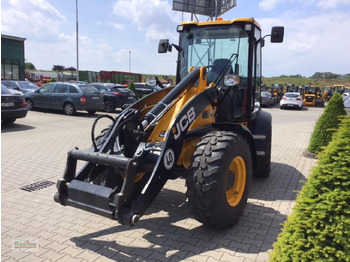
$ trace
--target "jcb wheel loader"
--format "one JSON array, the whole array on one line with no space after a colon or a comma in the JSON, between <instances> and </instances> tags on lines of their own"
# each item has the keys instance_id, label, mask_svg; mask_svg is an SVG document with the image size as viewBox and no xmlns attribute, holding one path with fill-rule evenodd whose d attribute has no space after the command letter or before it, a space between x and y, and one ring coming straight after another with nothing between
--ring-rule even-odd
<instances>
[{"instance_id":1,"label":"jcb wheel loader","mask_svg":"<svg viewBox=\"0 0 350 262\"><path fill-rule=\"evenodd\" d=\"M68 154L66 168L62 179L57 182L57 192L54 199L61 204L71 206L115 219L121 224L135 225L168 180L182 177L186 177L187 193L189 206L196 219L206 225L216 228L228 228L233 226L242 214L246 205L252 175L260 177L268 177L270 170L271 148L271 115L260 110L255 100L260 91L261 77L261 48L264 44L259 24L251 17L226 21L222 20L203 22L184 22L176 28L180 35L179 45L171 44L166 39L161 40L158 49L159 53L165 53L174 47L178 50L177 73L177 83L175 87L163 89L136 102L120 113L119 117L103 116L96 119L92 129L92 147L85 150L73 149ZM96 137L94 133L96 122L103 117L108 117L112 124ZM272 27L271 42L282 42L284 27ZM76 172L77 160L86 162L81 171Z\"/></svg>"},{"instance_id":2,"label":"jcb wheel loader","mask_svg":"<svg viewBox=\"0 0 350 262\"><path fill-rule=\"evenodd\" d=\"M319 87L311 86L307 86L305 87L304 100L304 106L310 106L314 107L318 106L319 107L323 107L324 105L324 101L322 100L320 88Z\"/></svg>"}]
</instances>

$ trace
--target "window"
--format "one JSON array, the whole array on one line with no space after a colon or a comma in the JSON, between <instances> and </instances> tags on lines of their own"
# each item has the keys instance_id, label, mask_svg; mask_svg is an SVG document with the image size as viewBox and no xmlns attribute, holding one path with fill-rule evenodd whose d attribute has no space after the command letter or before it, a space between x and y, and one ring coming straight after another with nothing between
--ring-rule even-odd
<instances>
[{"instance_id":1,"label":"window","mask_svg":"<svg viewBox=\"0 0 350 262\"><path fill-rule=\"evenodd\" d=\"M54 93L68 93L69 91L68 85L64 84L57 84L55 88Z\"/></svg>"},{"instance_id":2,"label":"window","mask_svg":"<svg viewBox=\"0 0 350 262\"><path fill-rule=\"evenodd\" d=\"M247 33L237 27L229 25L231 26L221 26L206 28L194 28L190 31L182 33L180 44L182 50L179 57L180 59L180 69L181 79L183 79L188 73L191 66L197 67L206 66L209 72L220 62L224 62L224 66L232 71L242 77L247 77L248 73L248 51L249 45ZM229 61L226 64L225 61Z\"/></svg>"},{"instance_id":3,"label":"window","mask_svg":"<svg viewBox=\"0 0 350 262\"><path fill-rule=\"evenodd\" d=\"M55 84L48 84L44 85L40 90L40 93L52 93L52 92L54 85Z\"/></svg>"},{"instance_id":4,"label":"window","mask_svg":"<svg viewBox=\"0 0 350 262\"><path fill-rule=\"evenodd\" d=\"M19 80L19 61L9 60L2 60L1 67L1 78L5 80Z\"/></svg>"},{"instance_id":5,"label":"window","mask_svg":"<svg viewBox=\"0 0 350 262\"><path fill-rule=\"evenodd\" d=\"M77 89L73 86L69 86L69 93L78 93Z\"/></svg>"},{"instance_id":6,"label":"window","mask_svg":"<svg viewBox=\"0 0 350 262\"><path fill-rule=\"evenodd\" d=\"M286 97L291 98L295 98L300 96L297 94L285 94Z\"/></svg>"}]
</instances>

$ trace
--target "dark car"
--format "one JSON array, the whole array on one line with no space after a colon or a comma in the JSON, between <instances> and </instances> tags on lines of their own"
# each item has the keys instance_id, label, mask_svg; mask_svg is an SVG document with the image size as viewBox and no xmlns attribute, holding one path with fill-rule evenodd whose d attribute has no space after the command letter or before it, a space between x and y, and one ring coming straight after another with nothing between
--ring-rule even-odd
<instances>
[{"instance_id":1,"label":"dark car","mask_svg":"<svg viewBox=\"0 0 350 262\"><path fill-rule=\"evenodd\" d=\"M268 106L273 105L273 99L270 92L266 91L262 91L261 94L260 105L263 106L270 107Z\"/></svg>"},{"instance_id":2,"label":"dark car","mask_svg":"<svg viewBox=\"0 0 350 262\"><path fill-rule=\"evenodd\" d=\"M10 89L18 90L19 91L25 94L25 93L30 92L34 92L34 91L39 89L39 87L33 83L28 81L24 81L8 80L1 80L2 84L3 84Z\"/></svg>"},{"instance_id":3,"label":"dark car","mask_svg":"<svg viewBox=\"0 0 350 262\"><path fill-rule=\"evenodd\" d=\"M154 92L161 90L162 89L158 86L152 86L148 85L145 83L134 83L135 88L137 92L138 97L141 98L144 96L148 95Z\"/></svg>"},{"instance_id":4,"label":"dark car","mask_svg":"<svg viewBox=\"0 0 350 262\"><path fill-rule=\"evenodd\" d=\"M120 85L117 85L109 83L92 83L89 85L91 85L98 89L104 96L105 111L109 113L110 113L114 112L116 108L122 108L126 105L134 103L136 101L136 97L134 93L130 90Z\"/></svg>"},{"instance_id":5,"label":"dark car","mask_svg":"<svg viewBox=\"0 0 350 262\"><path fill-rule=\"evenodd\" d=\"M26 93L25 98L28 105L28 109L40 108L49 109L54 109L63 110L65 114L69 115L73 115L76 111L81 110L87 111L89 114L93 114L97 111L101 111L105 109L104 108L103 96L100 91L92 86L87 84L78 83L58 82L53 83L49 83L43 86L39 89L34 92Z\"/></svg>"},{"instance_id":6,"label":"dark car","mask_svg":"<svg viewBox=\"0 0 350 262\"><path fill-rule=\"evenodd\" d=\"M26 117L28 111L26 102L25 101L23 94L19 93L20 92L15 93L8 89L5 85L1 84L1 117L2 123L6 124L10 124L15 122L17 118L22 118Z\"/></svg>"}]
</instances>

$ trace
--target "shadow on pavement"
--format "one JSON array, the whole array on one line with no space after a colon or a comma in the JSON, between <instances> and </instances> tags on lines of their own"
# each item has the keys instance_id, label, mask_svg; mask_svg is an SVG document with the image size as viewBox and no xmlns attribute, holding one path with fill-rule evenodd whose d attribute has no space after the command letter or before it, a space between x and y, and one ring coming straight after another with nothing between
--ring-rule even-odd
<instances>
[{"instance_id":1,"label":"shadow on pavement","mask_svg":"<svg viewBox=\"0 0 350 262\"><path fill-rule=\"evenodd\" d=\"M16 132L30 130L35 129L35 127L28 125L21 124L14 122L16 123L10 124L1 124L1 133L5 133Z\"/></svg>"},{"instance_id":2,"label":"shadow on pavement","mask_svg":"<svg viewBox=\"0 0 350 262\"><path fill-rule=\"evenodd\" d=\"M236 252L255 254L266 251L272 248L272 244L276 239L281 227L281 223L287 218L275 210L257 203L248 203L243 215L235 226L227 230L216 230L202 226L192 218L183 193L167 189L164 189L159 195L146 214L142 217L137 226L133 227L120 225L77 237L71 238L71 241L81 248L89 250L116 261L138 261L149 260L166 261L178 261L208 252L223 249L230 250ZM163 209L158 217L150 217L150 215L159 212Z\"/></svg>"},{"instance_id":3,"label":"shadow on pavement","mask_svg":"<svg viewBox=\"0 0 350 262\"><path fill-rule=\"evenodd\" d=\"M101 115L105 114L109 114L109 113L102 111L97 111L96 113L92 114L90 114L86 111L80 111L82 110L76 111L76 113L72 115L66 115L62 110L48 109L34 108L36 109L30 110L32 111L39 112L45 114L52 114L61 115L69 117L81 117L92 118L96 118ZM112 117L114 114L114 113L110 113L113 114Z\"/></svg>"},{"instance_id":4,"label":"shadow on pavement","mask_svg":"<svg viewBox=\"0 0 350 262\"><path fill-rule=\"evenodd\" d=\"M299 191L303 185L300 181L307 181L306 177L295 168L289 165L278 163L273 162L271 165L271 172L268 178L253 178L249 196L250 199L256 199L268 201L284 200L288 200L292 201L296 199L297 193L294 191Z\"/></svg>"}]
</instances>

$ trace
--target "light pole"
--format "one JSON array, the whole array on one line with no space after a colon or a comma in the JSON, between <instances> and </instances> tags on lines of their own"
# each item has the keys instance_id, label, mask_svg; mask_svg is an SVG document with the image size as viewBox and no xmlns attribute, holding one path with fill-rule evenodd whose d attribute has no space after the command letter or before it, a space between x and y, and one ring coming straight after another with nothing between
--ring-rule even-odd
<instances>
[{"instance_id":1,"label":"light pole","mask_svg":"<svg viewBox=\"0 0 350 262\"><path fill-rule=\"evenodd\" d=\"M77 81L79 81L79 43L78 39L79 41L78 32L78 0L76 0L76 60L77 66L76 71L77 77Z\"/></svg>"},{"instance_id":2,"label":"light pole","mask_svg":"<svg viewBox=\"0 0 350 262\"><path fill-rule=\"evenodd\" d=\"M131 72L131 51L129 51L129 72Z\"/></svg>"}]
</instances>

